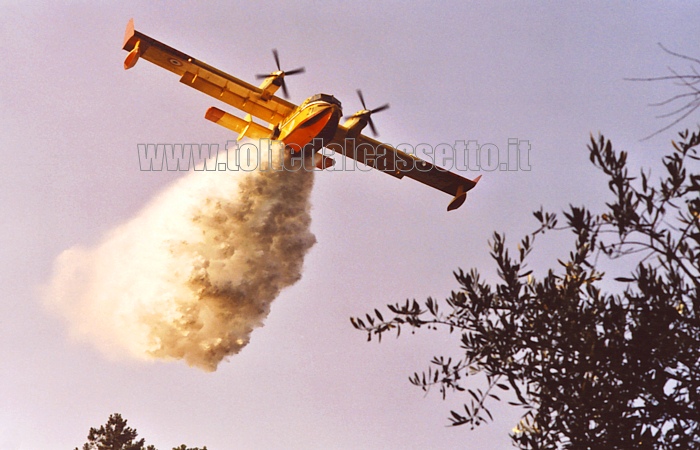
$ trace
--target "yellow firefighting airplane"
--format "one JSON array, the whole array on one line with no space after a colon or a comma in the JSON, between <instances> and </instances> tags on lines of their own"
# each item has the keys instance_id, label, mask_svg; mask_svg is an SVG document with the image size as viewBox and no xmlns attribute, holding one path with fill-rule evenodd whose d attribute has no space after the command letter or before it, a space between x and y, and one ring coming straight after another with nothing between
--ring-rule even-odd
<instances>
[{"instance_id":1,"label":"yellow firefighting airplane","mask_svg":"<svg viewBox=\"0 0 700 450\"><path fill-rule=\"evenodd\" d=\"M280 87L284 95L288 97L284 76L305 72L303 68L287 71L281 71L277 51L273 53L278 70L267 75L257 75L263 80L260 86L256 87L193 58L135 30L132 18L127 25L123 49L129 52L124 63L124 69L131 69L141 57L180 76L181 82L247 113L245 120L214 107L208 109L204 117L239 134L239 139L246 137L254 139L273 139L282 141L292 152L314 153L316 168L324 169L334 165L334 159L317 152L324 147L334 151L398 178L408 177L454 196L447 208L448 212L458 208L464 203L468 191L474 188L480 177L470 180L361 134L366 125L377 135L370 115L388 108L388 104L372 110L366 108L362 94L358 91L363 109L352 115L341 126L339 122L342 114L341 103L331 95L319 94L310 97L298 106L274 95ZM269 128L253 121L253 116L269 123Z\"/></svg>"}]
</instances>

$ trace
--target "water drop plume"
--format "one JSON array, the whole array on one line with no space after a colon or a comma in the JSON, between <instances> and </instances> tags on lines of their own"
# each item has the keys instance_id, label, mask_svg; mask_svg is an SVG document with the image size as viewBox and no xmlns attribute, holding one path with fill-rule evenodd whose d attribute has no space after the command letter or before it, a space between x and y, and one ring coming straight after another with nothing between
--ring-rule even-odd
<instances>
[{"instance_id":1,"label":"water drop plume","mask_svg":"<svg viewBox=\"0 0 700 450\"><path fill-rule=\"evenodd\" d=\"M91 248L75 247L64 251L56 260L52 277L45 290L46 303L67 319L72 335L91 342L109 355L129 355L141 358L181 359L192 365L211 372L228 356L238 353L250 340L251 332L262 325L280 291L301 278L304 255L316 241L310 230L310 210L309 197L313 182L313 172L306 170L282 170L263 160L258 170L230 172L193 171L189 173L151 201L136 217L110 231L100 243Z\"/></svg>"}]
</instances>

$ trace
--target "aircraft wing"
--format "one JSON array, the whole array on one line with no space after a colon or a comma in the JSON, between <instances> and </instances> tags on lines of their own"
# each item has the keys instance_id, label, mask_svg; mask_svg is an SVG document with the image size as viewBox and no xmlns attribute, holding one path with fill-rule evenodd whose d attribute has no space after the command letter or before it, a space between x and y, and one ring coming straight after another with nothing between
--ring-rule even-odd
<instances>
[{"instance_id":1,"label":"aircraft wing","mask_svg":"<svg viewBox=\"0 0 700 450\"><path fill-rule=\"evenodd\" d=\"M180 76L180 81L184 84L194 88L273 125L279 124L297 106L285 100L273 95L269 100L261 100L261 89L204 63L135 30L132 18L127 25L123 47L129 54L124 63L125 70L133 67L139 58L147 60Z\"/></svg>"},{"instance_id":2,"label":"aircraft wing","mask_svg":"<svg viewBox=\"0 0 700 450\"><path fill-rule=\"evenodd\" d=\"M340 125L332 141L325 147L388 174L400 179L406 176L450 195L455 196L448 206L448 211L456 209L464 203L468 191L475 187L481 176L471 180L434 165L415 156L404 152L386 144L361 134L354 138L347 138L348 129Z\"/></svg>"}]
</instances>

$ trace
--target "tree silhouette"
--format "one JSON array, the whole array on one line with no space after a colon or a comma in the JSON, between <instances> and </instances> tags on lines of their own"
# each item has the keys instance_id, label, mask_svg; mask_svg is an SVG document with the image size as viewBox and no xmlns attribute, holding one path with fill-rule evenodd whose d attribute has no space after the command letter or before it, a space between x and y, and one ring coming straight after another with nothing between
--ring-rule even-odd
<instances>
[{"instance_id":1,"label":"tree silhouette","mask_svg":"<svg viewBox=\"0 0 700 450\"><path fill-rule=\"evenodd\" d=\"M509 403L523 409L523 417L510 434L514 444L523 449L562 448L650 448L679 449L700 448L700 213L699 134L685 131L663 159L664 173L658 183L651 183L650 170L642 170L637 178L629 176L626 152L616 152L608 139L590 137L590 162L606 175L612 198L595 212L589 207L568 207L561 227L557 215L540 210L533 213L540 226L521 240L515 251L508 251L503 234L494 233L490 246L500 279L494 286L484 281L476 269L454 273L461 288L443 302L429 298L422 304L414 300L387 306L392 317L385 319L380 311L350 320L356 328L366 331L369 339L408 327L436 329L458 335L459 360L436 355L427 371L410 376L410 382L426 391L436 387L444 397L449 392L460 392L469 400L462 411L451 411L450 424L477 426L492 418L489 403L500 400L499 391L508 391ZM558 259L559 265L538 274L526 264L537 239L566 231L573 233L575 243L567 258ZM467 386L465 380L480 374L486 379L484 387ZM606 277L603 269L615 272L616 278Z\"/></svg>"},{"instance_id":2,"label":"tree silhouette","mask_svg":"<svg viewBox=\"0 0 700 450\"><path fill-rule=\"evenodd\" d=\"M98 429L94 428L90 428L88 436L88 442L83 445L82 450L155 450L153 446L145 447L145 439L136 440L138 434L136 430L127 426L127 420L123 419L120 413L110 414L107 423Z\"/></svg>"},{"instance_id":3,"label":"tree silhouette","mask_svg":"<svg viewBox=\"0 0 700 450\"><path fill-rule=\"evenodd\" d=\"M138 434L136 430L127 426L127 420L122 418L121 414L116 413L110 415L107 423L99 428L90 428L88 436L88 442L83 445L81 450L157 450L151 445L145 446L145 439L136 440ZM189 447L184 444L171 450L207 450L207 446L201 447ZM75 450L79 450L76 446Z\"/></svg>"}]
</instances>

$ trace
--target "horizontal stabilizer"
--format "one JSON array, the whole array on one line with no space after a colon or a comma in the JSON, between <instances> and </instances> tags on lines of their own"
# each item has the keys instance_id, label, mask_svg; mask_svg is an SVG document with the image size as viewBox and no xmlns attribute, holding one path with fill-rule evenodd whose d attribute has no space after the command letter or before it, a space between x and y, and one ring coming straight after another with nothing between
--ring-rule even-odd
<instances>
[{"instance_id":1,"label":"horizontal stabilizer","mask_svg":"<svg viewBox=\"0 0 700 450\"><path fill-rule=\"evenodd\" d=\"M249 120L242 119L215 107L210 107L205 114L206 119L225 127L239 134L239 140L244 136L253 139L271 138L271 130L259 124L252 121L248 115L247 117Z\"/></svg>"}]
</instances>

